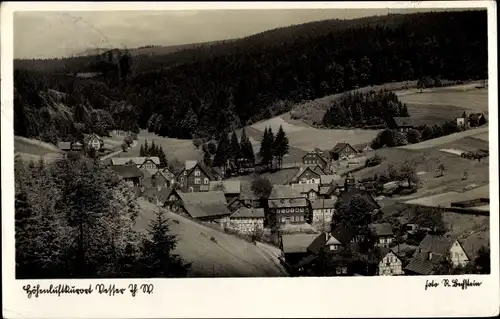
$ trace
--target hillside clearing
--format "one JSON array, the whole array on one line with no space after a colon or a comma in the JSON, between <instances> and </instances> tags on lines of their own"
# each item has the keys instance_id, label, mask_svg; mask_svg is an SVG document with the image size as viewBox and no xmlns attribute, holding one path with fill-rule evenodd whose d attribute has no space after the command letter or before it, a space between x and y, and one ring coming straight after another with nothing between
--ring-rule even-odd
<instances>
[{"instance_id":1,"label":"hillside clearing","mask_svg":"<svg viewBox=\"0 0 500 319\"><path fill-rule=\"evenodd\" d=\"M136 142L140 145L120 154L115 157L135 157L140 156L140 146L147 140L149 146L154 141L155 145L162 147L169 161L176 159L181 162L188 160L202 160L203 155L201 149L196 149L191 140L185 140L173 138L162 137L142 129L138 135L138 139Z\"/></svg>"},{"instance_id":2,"label":"hillside clearing","mask_svg":"<svg viewBox=\"0 0 500 319\"><path fill-rule=\"evenodd\" d=\"M216 230L171 212L165 211L166 217L179 223L170 222L170 230L177 235L178 241L176 252L185 260L192 263L191 269L188 275L190 277L269 277L286 276L286 273L279 263L277 257L251 243ZM136 230L143 231L147 229L150 219L153 218L158 207L139 198L140 212L135 226Z\"/></svg>"},{"instance_id":3,"label":"hillside clearing","mask_svg":"<svg viewBox=\"0 0 500 319\"><path fill-rule=\"evenodd\" d=\"M31 139L23 137L18 136L14 136L14 152L26 153L36 155L45 155L49 153L63 153L59 148L52 144L43 142L39 140L35 139Z\"/></svg>"},{"instance_id":4,"label":"hillside clearing","mask_svg":"<svg viewBox=\"0 0 500 319\"><path fill-rule=\"evenodd\" d=\"M437 138L424 141L419 143L407 145L403 146L398 147L402 149L413 150L419 150L437 147L438 146L454 142L455 141L467 137L485 133L487 134L489 130L488 126L484 126L478 128L470 129L465 131L444 136Z\"/></svg>"}]
</instances>

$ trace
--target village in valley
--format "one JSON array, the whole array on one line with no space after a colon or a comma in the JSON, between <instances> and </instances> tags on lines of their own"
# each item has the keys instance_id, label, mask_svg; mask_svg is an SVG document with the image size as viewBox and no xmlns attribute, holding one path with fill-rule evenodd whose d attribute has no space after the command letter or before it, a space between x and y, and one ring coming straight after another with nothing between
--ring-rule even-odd
<instances>
[{"instance_id":1,"label":"village in valley","mask_svg":"<svg viewBox=\"0 0 500 319\"><path fill-rule=\"evenodd\" d=\"M118 81L112 70L60 74L52 87L49 76L39 81L24 70L17 72L15 149L16 161L16 232L21 271L29 279L33 269L42 269L37 276L53 276L47 262L55 269L71 264L64 276L167 277L389 276L489 273L489 165L488 82L479 61L460 76L442 66L441 74L425 75L415 61L400 60L403 76L392 75L398 82L377 69L369 51L358 61L356 73L344 81L321 82L307 98L297 88L295 103L272 100L268 110L248 115L253 106L248 101L254 93L241 82L230 95L218 87L207 89L207 96L198 100L188 93L173 97L184 85L173 85L166 89L155 80L140 78L130 86L122 65L134 58L145 67L147 59L112 49L98 58L118 68ZM31 237L42 242L53 241L56 253L36 259L27 247L36 247ZM345 69L334 63L324 70L326 79L341 77ZM43 121L37 126L25 125L39 116ZM176 72L176 64L169 69L143 72ZM132 105L145 101L136 113ZM284 84L301 78L284 77ZM430 73L436 67L430 64L423 69ZM218 109L222 100L231 106ZM133 91L145 83L145 91ZM67 81L71 90L58 84ZM196 83L213 81L205 77ZM38 89L24 89L33 83ZM31 109L38 102L43 107Z\"/></svg>"}]
</instances>

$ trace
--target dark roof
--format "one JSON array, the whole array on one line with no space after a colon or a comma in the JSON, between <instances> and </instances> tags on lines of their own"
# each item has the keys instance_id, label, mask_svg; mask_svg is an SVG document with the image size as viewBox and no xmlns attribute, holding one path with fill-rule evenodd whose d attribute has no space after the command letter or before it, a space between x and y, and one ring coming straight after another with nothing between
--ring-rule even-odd
<instances>
[{"instance_id":1,"label":"dark roof","mask_svg":"<svg viewBox=\"0 0 500 319\"><path fill-rule=\"evenodd\" d=\"M102 144L103 140L99 135L98 135L94 133L84 136L84 142L87 143L93 138L97 138Z\"/></svg>"},{"instance_id":2,"label":"dark roof","mask_svg":"<svg viewBox=\"0 0 500 319\"><path fill-rule=\"evenodd\" d=\"M123 178L143 177L144 175L142 171L134 165L122 165L118 166L111 166L111 169Z\"/></svg>"},{"instance_id":3,"label":"dark roof","mask_svg":"<svg viewBox=\"0 0 500 319\"><path fill-rule=\"evenodd\" d=\"M301 268L309 264L318 258L317 257L315 254L311 254L300 260L295 266L295 268Z\"/></svg>"},{"instance_id":4,"label":"dark roof","mask_svg":"<svg viewBox=\"0 0 500 319\"><path fill-rule=\"evenodd\" d=\"M415 273L423 275L428 275L432 274L436 266L438 266L441 261L443 257L442 255L432 255L431 259L427 258L429 257L427 253L419 253L414 257L410 260L409 264L405 268L405 270Z\"/></svg>"},{"instance_id":5,"label":"dark roof","mask_svg":"<svg viewBox=\"0 0 500 319\"><path fill-rule=\"evenodd\" d=\"M354 149L350 144L346 143L337 143L331 151L331 153L337 153L341 152L344 148L349 147L353 148Z\"/></svg>"},{"instance_id":6,"label":"dark roof","mask_svg":"<svg viewBox=\"0 0 500 319\"><path fill-rule=\"evenodd\" d=\"M172 188L168 188L162 187L159 191L157 187L151 187L146 189L145 189L143 193L142 192L142 197L149 200L155 200L155 202L157 197L159 201L164 202L167 200L172 192Z\"/></svg>"},{"instance_id":7,"label":"dark roof","mask_svg":"<svg viewBox=\"0 0 500 319\"><path fill-rule=\"evenodd\" d=\"M392 228L390 224L388 223L372 223L374 224L370 224L369 227L374 236L392 236L393 234Z\"/></svg>"},{"instance_id":8,"label":"dark roof","mask_svg":"<svg viewBox=\"0 0 500 319\"><path fill-rule=\"evenodd\" d=\"M323 232L317 236L307 248L307 251L317 255L325 245L327 241L328 234L324 232Z\"/></svg>"},{"instance_id":9,"label":"dark roof","mask_svg":"<svg viewBox=\"0 0 500 319\"><path fill-rule=\"evenodd\" d=\"M334 208L335 206L335 200L331 199L317 199L315 200L311 200L311 206L313 210L315 209Z\"/></svg>"},{"instance_id":10,"label":"dark roof","mask_svg":"<svg viewBox=\"0 0 500 319\"><path fill-rule=\"evenodd\" d=\"M216 217L221 216L229 215L230 211L227 208L225 203L218 203L212 202L210 203L193 203L183 204L184 208L191 217L196 218Z\"/></svg>"},{"instance_id":11,"label":"dark roof","mask_svg":"<svg viewBox=\"0 0 500 319\"><path fill-rule=\"evenodd\" d=\"M446 237L427 234L424 238L419 245L417 250L415 254L419 254L421 252L432 252L436 254L445 255L448 253L454 242L454 240Z\"/></svg>"},{"instance_id":12,"label":"dark roof","mask_svg":"<svg viewBox=\"0 0 500 319\"><path fill-rule=\"evenodd\" d=\"M469 115L469 118L473 120L479 120L480 117L484 117L484 114L482 113L473 113Z\"/></svg>"},{"instance_id":13,"label":"dark roof","mask_svg":"<svg viewBox=\"0 0 500 319\"><path fill-rule=\"evenodd\" d=\"M339 187L334 181L330 186L324 186L320 187L320 195L324 195L329 196Z\"/></svg>"},{"instance_id":14,"label":"dark roof","mask_svg":"<svg viewBox=\"0 0 500 319\"><path fill-rule=\"evenodd\" d=\"M254 193L251 188L251 183L252 182L242 181L241 186L240 199L245 200L257 200L258 198Z\"/></svg>"},{"instance_id":15,"label":"dark roof","mask_svg":"<svg viewBox=\"0 0 500 319\"><path fill-rule=\"evenodd\" d=\"M324 163L327 163L327 161L322 155L322 151L318 149L320 151L316 151L316 149L313 151L309 152L305 154L302 158L303 160L306 156L311 155L315 155L319 157Z\"/></svg>"},{"instance_id":16,"label":"dark roof","mask_svg":"<svg viewBox=\"0 0 500 319\"><path fill-rule=\"evenodd\" d=\"M380 209L379 205L367 191L356 189L351 189L353 190L346 191L341 193L339 197L339 198L343 203L348 204L351 200L354 195L359 195L367 200L371 205L372 209Z\"/></svg>"},{"instance_id":17,"label":"dark roof","mask_svg":"<svg viewBox=\"0 0 500 319\"><path fill-rule=\"evenodd\" d=\"M418 248L417 246L409 245L405 243L401 243L403 244L400 244L390 248L395 254L399 256L408 252L414 253L413 252Z\"/></svg>"},{"instance_id":18,"label":"dark roof","mask_svg":"<svg viewBox=\"0 0 500 319\"><path fill-rule=\"evenodd\" d=\"M187 175L188 176L190 176L192 172L197 168L195 167L199 167L199 169L203 171L206 176L211 180L215 180L217 178L215 178L213 170L201 163L198 163L190 169L188 170Z\"/></svg>"},{"instance_id":19,"label":"dark roof","mask_svg":"<svg viewBox=\"0 0 500 319\"><path fill-rule=\"evenodd\" d=\"M399 127L409 127L413 126L412 121L413 120L409 117L394 117L393 119L395 124Z\"/></svg>"},{"instance_id":20,"label":"dark roof","mask_svg":"<svg viewBox=\"0 0 500 319\"><path fill-rule=\"evenodd\" d=\"M283 253L303 253L307 252L307 249L311 243L315 240L318 235L316 234L290 234L282 236L283 248Z\"/></svg>"},{"instance_id":21,"label":"dark roof","mask_svg":"<svg viewBox=\"0 0 500 319\"><path fill-rule=\"evenodd\" d=\"M265 214L264 213L264 209L262 208L253 208L241 207L233 213L230 217L231 218L264 218Z\"/></svg>"},{"instance_id":22,"label":"dark roof","mask_svg":"<svg viewBox=\"0 0 500 319\"><path fill-rule=\"evenodd\" d=\"M374 257L379 261L383 259L387 254L391 253L395 255L399 260L401 260L398 255L391 250L391 249L384 247L379 247L376 251L376 252Z\"/></svg>"},{"instance_id":23,"label":"dark roof","mask_svg":"<svg viewBox=\"0 0 500 319\"><path fill-rule=\"evenodd\" d=\"M304 167L306 168L301 168L290 181L289 183L294 183L298 182L299 178L306 172L309 171L314 174L318 175L318 179L323 173L316 172L315 169L314 169L309 166Z\"/></svg>"},{"instance_id":24,"label":"dark roof","mask_svg":"<svg viewBox=\"0 0 500 319\"><path fill-rule=\"evenodd\" d=\"M301 194L300 191L290 186L286 185L273 185L269 199L287 199L304 198L304 195Z\"/></svg>"},{"instance_id":25,"label":"dark roof","mask_svg":"<svg viewBox=\"0 0 500 319\"><path fill-rule=\"evenodd\" d=\"M212 203L219 204L225 206L227 205L227 202L223 192L221 191L209 191L207 192L187 192L189 193L178 192L179 196L185 205L188 204L214 204Z\"/></svg>"},{"instance_id":26,"label":"dark roof","mask_svg":"<svg viewBox=\"0 0 500 319\"><path fill-rule=\"evenodd\" d=\"M347 228L346 228L342 226L337 226L331 233L331 235L337 239L340 243L344 244L344 245L348 243L355 237L357 233L355 229Z\"/></svg>"}]
</instances>

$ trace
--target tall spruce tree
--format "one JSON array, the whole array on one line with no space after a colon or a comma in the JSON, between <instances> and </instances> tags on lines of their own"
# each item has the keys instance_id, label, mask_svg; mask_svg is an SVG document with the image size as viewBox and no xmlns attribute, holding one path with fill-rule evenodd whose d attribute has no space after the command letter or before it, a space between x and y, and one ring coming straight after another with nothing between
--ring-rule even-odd
<instances>
[{"instance_id":1,"label":"tall spruce tree","mask_svg":"<svg viewBox=\"0 0 500 319\"><path fill-rule=\"evenodd\" d=\"M289 149L289 143L288 138L281 125L280 126L275 138L273 148L273 154L277 159L278 161L278 165L281 169L282 165L283 157L288 153Z\"/></svg>"},{"instance_id":2,"label":"tall spruce tree","mask_svg":"<svg viewBox=\"0 0 500 319\"><path fill-rule=\"evenodd\" d=\"M155 219L151 221L147 236L144 240L142 248L141 265L141 275L146 278L151 277L185 277L190 267L190 264L185 264L179 255L173 253L176 247L177 241L175 235L171 235L169 229L168 220L164 215L162 210L159 207Z\"/></svg>"},{"instance_id":3,"label":"tall spruce tree","mask_svg":"<svg viewBox=\"0 0 500 319\"><path fill-rule=\"evenodd\" d=\"M168 160L166 155L161 145L160 144L159 150L158 148L157 154L159 158L160 162L160 168L163 168L168 166Z\"/></svg>"},{"instance_id":4,"label":"tall spruce tree","mask_svg":"<svg viewBox=\"0 0 500 319\"><path fill-rule=\"evenodd\" d=\"M246 134L245 128L243 128L240 140L241 157L245 159L251 163L254 163L255 159L255 155L253 149L253 147L250 141L250 140Z\"/></svg>"},{"instance_id":5,"label":"tall spruce tree","mask_svg":"<svg viewBox=\"0 0 500 319\"><path fill-rule=\"evenodd\" d=\"M222 132L224 133L220 134L219 139L217 145L217 149L214 158L213 162L213 166L218 167L223 167L225 170L226 166L228 157L228 151L230 143L226 132Z\"/></svg>"},{"instance_id":6,"label":"tall spruce tree","mask_svg":"<svg viewBox=\"0 0 500 319\"><path fill-rule=\"evenodd\" d=\"M239 142L235 131L233 131L231 137L231 139L229 151L229 157L236 165L238 164L237 160L240 155L241 149L240 143Z\"/></svg>"}]
</instances>

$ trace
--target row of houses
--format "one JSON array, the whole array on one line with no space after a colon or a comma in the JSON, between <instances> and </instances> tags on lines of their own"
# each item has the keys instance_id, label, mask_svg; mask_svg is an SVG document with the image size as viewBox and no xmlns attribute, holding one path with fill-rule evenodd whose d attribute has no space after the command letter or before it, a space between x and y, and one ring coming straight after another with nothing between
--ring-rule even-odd
<instances>
[{"instance_id":1,"label":"row of houses","mask_svg":"<svg viewBox=\"0 0 500 319\"><path fill-rule=\"evenodd\" d=\"M102 138L98 135L93 133L94 134L84 135L83 143L79 141L74 142L64 141L58 142L57 147L63 151L81 151L85 148L90 149L94 149L98 151L104 148L104 142Z\"/></svg>"},{"instance_id":2,"label":"row of houses","mask_svg":"<svg viewBox=\"0 0 500 319\"><path fill-rule=\"evenodd\" d=\"M368 225L376 241L375 245L376 249L372 255L376 265L375 269L370 269L366 275L392 276L403 275L434 275L446 258L453 267L465 267L471 260L471 256L465 250L459 240L446 237L429 234L425 236L418 246L413 246L404 243L393 245L394 235L389 224L382 223ZM352 245L363 241L363 236L358 235L355 229L350 229L339 226L331 232L323 232L319 234L291 234L282 236L282 243L283 259L297 276L306 273L308 267L320 258L321 253L336 252L348 249ZM355 275L358 269L346 260L343 264L341 259L336 266L335 275L341 275L350 276ZM330 254L328 258L335 258L335 254Z\"/></svg>"}]
</instances>

